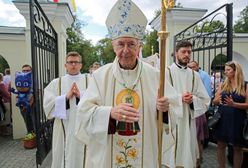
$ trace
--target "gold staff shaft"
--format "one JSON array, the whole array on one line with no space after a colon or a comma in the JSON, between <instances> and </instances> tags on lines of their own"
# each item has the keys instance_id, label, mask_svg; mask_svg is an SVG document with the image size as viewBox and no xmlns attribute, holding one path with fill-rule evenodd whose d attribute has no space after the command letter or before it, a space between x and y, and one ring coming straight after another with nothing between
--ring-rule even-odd
<instances>
[{"instance_id":1,"label":"gold staff shaft","mask_svg":"<svg viewBox=\"0 0 248 168\"><path fill-rule=\"evenodd\" d=\"M160 85L159 96L160 98L164 96L165 84L165 74L166 56L166 39L168 36L168 32L166 32L166 9L169 7L173 7L174 5L174 0L169 0L169 2L166 0L161 0L161 28L158 34L158 35L160 38ZM162 168L162 148L163 124L163 111L159 111L158 114L158 158L159 168Z\"/></svg>"}]
</instances>

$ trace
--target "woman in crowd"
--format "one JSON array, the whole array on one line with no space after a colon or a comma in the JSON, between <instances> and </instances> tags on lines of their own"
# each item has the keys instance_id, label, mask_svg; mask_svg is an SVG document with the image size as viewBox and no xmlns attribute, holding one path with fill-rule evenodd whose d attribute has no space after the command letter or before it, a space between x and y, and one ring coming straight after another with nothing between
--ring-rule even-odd
<instances>
[{"instance_id":1,"label":"woman in crowd","mask_svg":"<svg viewBox=\"0 0 248 168\"><path fill-rule=\"evenodd\" d=\"M226 78L223 83L220 84L216 93L214 100L214 104L219 106L219 111L221 115L219 122L215 131L215 137L218 143L217 151L217 155L220 168L225 168L225 151L227 144L232 144L234 152L233 157L233 168L240 168L241 166L243 157L242 148L245 144L245 142L242 135L242 131L244 120L246 117L246 110L248 107L248 97L247 84L245 83L243 73L240 64L234 61L225 63L225 72Z\"/></svg>"}]
</instances>

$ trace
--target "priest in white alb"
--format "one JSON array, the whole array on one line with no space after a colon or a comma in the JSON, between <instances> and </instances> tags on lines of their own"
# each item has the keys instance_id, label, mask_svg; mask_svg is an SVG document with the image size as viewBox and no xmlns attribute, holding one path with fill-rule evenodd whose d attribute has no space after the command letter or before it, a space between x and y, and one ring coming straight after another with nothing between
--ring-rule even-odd
<instances>
[{"instance_id":1,"label":"priest in white alb","mask_svg":"<svg viewBox=\"0 0 248 168\"><path fill-rule=\"evenodd\" d=\"M158 98L159 78L159 72L149 64L141 61L138 57L141 45L141 40L144 36L147 20L142 11L130 0L118 0L111 10L107 18L106 22L114 51L116 55L114 62L103 66L93 73L91 83L80 101L78 108L76 135L82 142L88 143L88 154L89 158L93 164L92 168L119 168L123 167L148 168L158 168L158 157L157 110L166 112L168 110L177 110L182 107L177 104L182 100L167 81L166 86L165 97Z\"/></svg>"},{"instance_id":2,"label":"priest in white alb","mask_svg":"<svg viewBox=\"0 0 248 168\"><path fill-rule=\"evenodd\" d=\"M44 98L43 105L45 113L48 119L54 118L53 134L52 147L52 163L51 168L86 168L86 154L86 146L79 141L75 136L75 124L77 108L78 103L82 95L88 84L87 76L80 73L82 67L81 56L76 52L69 52L66 57L66 62L65 67L67 71L67 75L55 79L50 82L46 87L44 91Z\"/></svg>"},{"instance_id":3,"label":"priest in white alb","mask_svg":"<svg viewBox=\"0 0 248 168\"><path fill-rule=\"evenodd\" d=\"M192 48L192 44L187 41L182 41L177 43L176 48L176 62L171 65L166 72L166 77L170 82L177 92L182 98L182 106L181 110L174 111L174 113L169 113L169 131L164 135L163 140L164 144L163 146L164 156L163 162L167 167L174 168L176 167L191 168L197 167L197 158L199 158L199 153L197 141L195 118L205 113L207 110L210 100L210 99L206 90L198 73L194 71L187 67L187 65L191 59Z\"/></svg>"}]
</instances>

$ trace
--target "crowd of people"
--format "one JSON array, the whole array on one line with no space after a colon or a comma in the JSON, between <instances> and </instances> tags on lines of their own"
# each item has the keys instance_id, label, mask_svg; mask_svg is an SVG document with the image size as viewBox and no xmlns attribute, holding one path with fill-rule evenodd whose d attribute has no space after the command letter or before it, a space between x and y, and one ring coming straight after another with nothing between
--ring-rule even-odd
<instances>
[{"instance_id":1,"label":"crowd of people","mask_svg":"<svg viewBox=\"0 0 248 168\"><path fill-rule=\"evenodd\" d=\"M141 10L130 0L118 0L111 10L107 18L106 23L116 57L113 62L102 66L97 62L93 63L89 70L89 75L79 72L83 66L81 55L74 51L67 53L65 66L67 74L51 81L44 90L44 96L43 105L45 113L48 119L54 119L52 149L52 168L126 168L130 167L145 168L154 168L158 167L159 148L162 148L162 166L172 168L178 167L191 168L200 168L203 158L204 141L208 138L208 131L206 113L210 105L210 99L214 97L213 103L218 106L218 110L221 114L221 118L214 132L214 136L217 141L217 157L220 168L225 168L225 153L227 145L231 144L234 150L233 161L234 168L241 168L243 156L242 149L246 145L242 133L243 123L246 117L246 110L248 106L248 92L241 66L236 61L226 62L225 67L225 80L221 81L221 76L219 72L214 72L213 77L201 70L197 61L192 61L192 44L188 41L177 42L175 53L176 61L166 68L164 97L159 95L159 71L150 65L140 60L138 56L141 48L141 41L145 34L147 19ZM10 99L10 80L6 71L6 80L0 73L0 86L2 99ZM169 118L164 123L163 142L162 146L158 146L158 127L157 123L158 111ZM27 108L20 108L23 117L27 128L27 133L34 133L35 129L32 112L27 114ZM26 65L22 67L22 73L28 73L32 70L31 66ZM33 106L33 96L31 92L28 97L29 105Z\"/></svg>"},{"instance_id":2,"label":"crowd of people","mask_svg":"<svg viewBox=\"0 0 248 168\"><path fill-rule=\"evenodd\" d=\"M11 128L10 130L11 124L11 111L10 109L11 95L9 91L10 83L11 83L10 76L10 69L8 68L9 69L5 69L5 74L1 73L0 74L0 135L10 135L11 133Z\"/></svg>"}]
</instances>

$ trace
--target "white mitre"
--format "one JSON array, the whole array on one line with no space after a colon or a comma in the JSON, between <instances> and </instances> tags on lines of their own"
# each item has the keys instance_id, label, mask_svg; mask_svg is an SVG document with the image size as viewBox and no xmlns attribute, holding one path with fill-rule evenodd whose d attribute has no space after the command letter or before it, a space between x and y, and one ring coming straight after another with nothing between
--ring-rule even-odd
<instances>
[{"instance_id":1,"label":"white mitre","mask_svg":"<svg viewBox=\"0 0 248 168\"><path fill-rule=\"evenodd\" d=\"M110 38L115 39L122 37L131 37L139 39L143 39L144 36L147 23L147 19L146 17L136 4L135 4L130 0L118 0L114 6L112 8L106 20L106 26L107 26L110 37Z\"/></svg>"}]
</instances>

